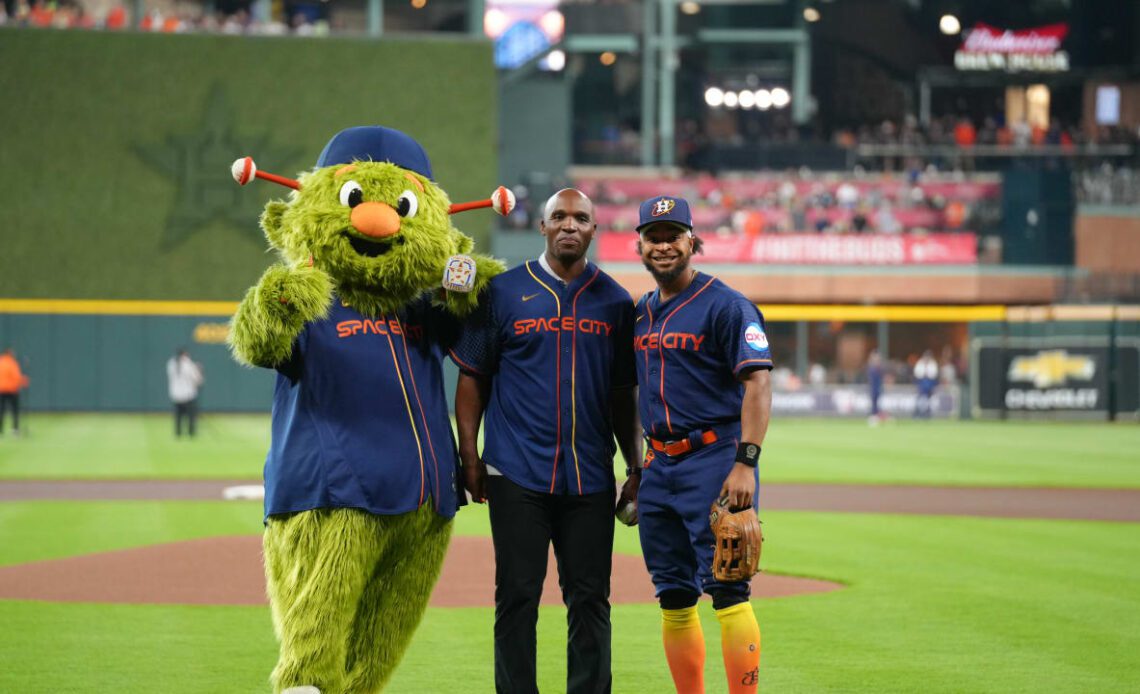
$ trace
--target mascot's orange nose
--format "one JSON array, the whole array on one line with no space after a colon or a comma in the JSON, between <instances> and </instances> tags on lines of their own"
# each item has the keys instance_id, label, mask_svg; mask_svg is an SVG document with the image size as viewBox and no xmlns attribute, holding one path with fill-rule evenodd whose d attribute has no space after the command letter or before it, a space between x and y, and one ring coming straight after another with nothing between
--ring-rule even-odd
<instances>
[{"instance_id":1,"label":"mascot's orange nose","mask_svg":"<svg viewBox=\"0 0 1140 694\"><path fill-rule=\"evenodd\" d=\"M359 232L368 236L380 238L387 237L399 231L401 220L397 212L387 204L379 202L362 202L351 209L350 220L352 226Z\"/></svg>"}]
</instances>

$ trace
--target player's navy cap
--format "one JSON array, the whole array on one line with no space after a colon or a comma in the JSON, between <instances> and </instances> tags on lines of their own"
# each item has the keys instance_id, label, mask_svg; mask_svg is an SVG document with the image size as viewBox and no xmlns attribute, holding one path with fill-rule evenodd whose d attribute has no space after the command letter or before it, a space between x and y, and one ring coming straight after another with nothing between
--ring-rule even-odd
<instances>
[{"instance_id":1,"label":"player's navy cap","mask_svg":"<svg viewBox=\"0 0 1140 694\"><path fill-rule=\"evenodd\" d=\"M317 168L362 161L388 162L423 175L429 179L433 179L430 162L424 149L417 141L403 132L382 126L358 126L341 131L328 142L317 161Z\"/></svg>"},{"instance_id":2,"label":"player's navy cap","mask_svg":"<svg viewBox=\"0 0 1140 694\"><path fill-rule=\"evenodd\" d=\"M693 226L692 216L688 202L684 198L668 196L657 196L642 202L640 206L638 232L649 225L660 222L668 222L682 227L691 232Z\"/></svg>"}]
</instances>

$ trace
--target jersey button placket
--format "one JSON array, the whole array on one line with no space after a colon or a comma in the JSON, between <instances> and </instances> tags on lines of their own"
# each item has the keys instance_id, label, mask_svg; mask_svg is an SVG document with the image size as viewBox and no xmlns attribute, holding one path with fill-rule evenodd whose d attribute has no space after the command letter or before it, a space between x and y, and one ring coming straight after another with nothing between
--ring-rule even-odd
<instances>
[{"instance_id":1,"label":"jersey button placket","mask_svg":"<svg viewBox=\"0 0 1140 694\"><path fill-rule=\"evenodd\" d=\"M562 444L559 459L559 477L557 486L560 491L566 491L571 483L570 476L573 460L572 450L573 420L573 399L572 376L573 349L572 345L573 333L562 331L563 312L559 312L559 334L561 342L559 355L561 376L559 412L561 422L561 436ZM565 304L567 297L563 295L561 304Z\"/></svg>"}]
</instances>

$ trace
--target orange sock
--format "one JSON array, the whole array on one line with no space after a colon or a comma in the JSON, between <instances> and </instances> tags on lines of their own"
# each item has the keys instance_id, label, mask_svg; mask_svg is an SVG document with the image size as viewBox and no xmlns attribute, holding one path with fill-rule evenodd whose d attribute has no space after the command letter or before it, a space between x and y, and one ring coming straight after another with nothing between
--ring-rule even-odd
<instances>
[{"instance_id":1,"label":"orange sock","mask_svg":"<svg viewBox=\"0 0 1140 694\"><path fill-rule=\"evenodd\" d=\"M757 690L759 665L761 650L761 639L760 630L750 603L745 602L733 606L715 611L721 627L722 650L728 685L728 694L754 694Z\"/></svg>"},{"instance_id":2,"label":"orange sock","mask_svg":"<svg viewBox=\"0 0 1140 694\"><path fill-rule=\"evenodd\" d=\"M704 683L705 643L696 605L688 608L662 610L662 623L663 641L667 660L678 694L704 694Z\"/></svg>"}]
</instances>

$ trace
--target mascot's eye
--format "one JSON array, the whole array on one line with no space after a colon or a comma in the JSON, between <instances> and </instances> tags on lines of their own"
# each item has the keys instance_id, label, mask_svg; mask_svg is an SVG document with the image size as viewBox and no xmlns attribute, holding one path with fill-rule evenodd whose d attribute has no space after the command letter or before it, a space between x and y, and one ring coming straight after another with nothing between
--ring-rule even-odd
<instances>
[{"instance_id":1,"label":"mascot's eye","mask_svg":"<svg viewBox=\"0 0 1140 694\"><path fill-rule=\"evenodd\" d=\"M339 193L339 199L341 204L351 208L356 206L363 202L363 190L358 182L350 180L343 184Z\"/></svg>"},{"instance_id":2,"label":"mascot's eye","mask_svg":"<svg viewBox=\"0 0 1140 694\"><path fill-rule=\"evenodd\" d=\"M396 210L400 217L409 218L415 217L418 210L418 198L411 190L405 190L400 196L397 202Z\"/></svg>"}]
</instances>

